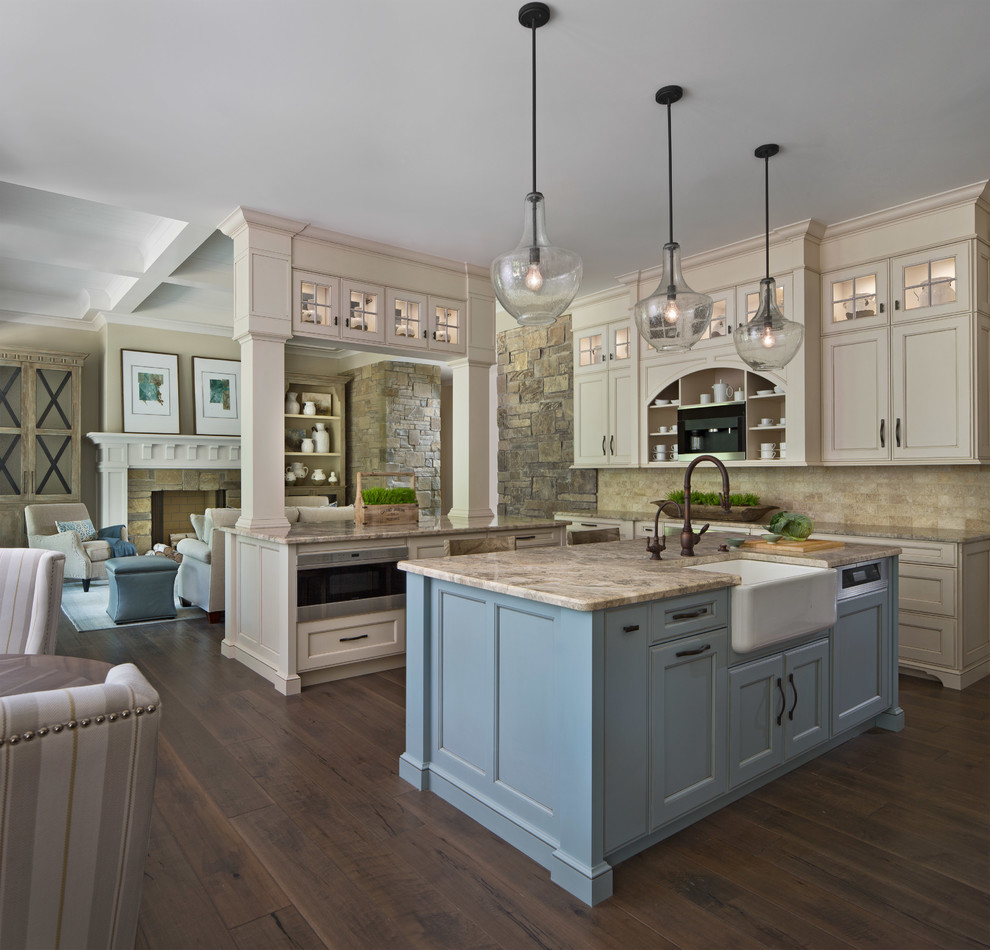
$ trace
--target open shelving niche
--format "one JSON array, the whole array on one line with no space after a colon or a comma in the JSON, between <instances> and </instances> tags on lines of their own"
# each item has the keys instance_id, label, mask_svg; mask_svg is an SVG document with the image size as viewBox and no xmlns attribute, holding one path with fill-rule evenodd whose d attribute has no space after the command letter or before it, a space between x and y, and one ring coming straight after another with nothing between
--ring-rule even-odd
<instances>
[{"instance_id":1,"label":"open shelving niche","mask_svg":"<svg viewBox=\"0 0 990 950\"><path fill-rule=\"evenodd\" d=\"M645 406L647 425L647 453L645 464L649 467L670 467L685 466L698 454L714 454L734 464L773 465L804 464L803 462L780 457L779 444L786 441L786 391L782 384L763 374L737 368L718 367L694 371L667 383L648 395ZM719 402L701 402L702 394L711 395L714 385L720 382L732 387L734 396L741 387L745 398ZM691 433L701 431L711 447L698 450L690 448ZM774 459L761 458L761 445L772 441L777 447ZM667 445L668 458L662 460L655 459L656 445ZM721 423L700 429L696 427L702 422ZM760 422L765 418L772 420L768 426ZM732 441L731 447L723 444Z\"/></svg>"},{"instance_id":2,"label":"open shelving niche","mask_svg":"<svg viewBox=\"0 0 990 950\"><path fill-rule=\"evenodd\" d=\"M346 497L345 394L346 378L307 376L286 373L286 392L296 392L301 410L306 402L315 402L316 414L284 413L284 469L297 460L307 466L309 471L305 477L285 486L286 497L305 495L325 495L343 505ZM301 443L303 438L312 438L312 432L317 422L324 424L330 436L329 452L302 452ZM327 477L328 481L313 481L313 474L321 468ZM337 484L329 484L330 472L336 472Z\"/></svg>"}]
</instances>

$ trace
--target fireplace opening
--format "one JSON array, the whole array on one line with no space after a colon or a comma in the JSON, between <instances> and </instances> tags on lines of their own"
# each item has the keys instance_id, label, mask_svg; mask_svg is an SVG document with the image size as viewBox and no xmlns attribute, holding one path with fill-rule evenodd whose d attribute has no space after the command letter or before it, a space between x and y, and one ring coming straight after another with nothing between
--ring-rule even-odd
<instances>
[{"instance_id":1,"label":"fireplace opening","mask_svg":"<svg viewBox=\"0 0 990 950\"><path fill-rule=\"evenodd\" d=\"M151 492L151 544L165 544L174 546L182 536L194 535L189 515L194 514L203 514L206 508L225 507L227 503L227 491L223 488L214 490L156 490Z\"/></svg>"}]
</instances>

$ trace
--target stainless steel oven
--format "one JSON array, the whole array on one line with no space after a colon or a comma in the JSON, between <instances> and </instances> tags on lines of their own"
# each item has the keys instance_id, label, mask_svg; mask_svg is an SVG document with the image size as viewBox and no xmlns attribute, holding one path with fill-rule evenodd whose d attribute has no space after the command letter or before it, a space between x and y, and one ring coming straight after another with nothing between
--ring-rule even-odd
<instances>
[{"instance_id":1,"label":"stainless steel oven","mask_svg":"<svg viewBox=\"0 0 990 950\"><path fill-rule=\"evenodd\" d=\"M297 556L297 619L301 621L353 615L405 607L406 574L397 568L397 563L409 554L405 545L366 549L350 549L328 552L303 552Z\"/></svg>"}]
</instances>

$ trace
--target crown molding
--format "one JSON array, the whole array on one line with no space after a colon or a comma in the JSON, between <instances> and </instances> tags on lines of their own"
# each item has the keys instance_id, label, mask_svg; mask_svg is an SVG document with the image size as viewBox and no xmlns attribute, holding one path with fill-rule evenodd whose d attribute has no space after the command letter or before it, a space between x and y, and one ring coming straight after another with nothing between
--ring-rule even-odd
<instances>
[{"instance_id":1,"label":"crown molding","mask_svg":"<svg viewBox=\"0 0 990 950\"><path fill-rule=\"evenodd\" d=\"M61 317L43 314L33 314L11 311L0 311L0 324L6 323L11 324L51 327L59 329L92 332L102 329L103 323L99 321L99 314L77 318Z\"/></svg>"},{"instance_id":2,"label":"crown molding","mask_svg":"<svg viewBox=\"0 0 990 950\"><path fill-rule=\"evenodd\" d=\"M308 226L306 223L250 208L238 207L233 211L218 225L218 229L228 237L232 237L245 227L258 227L282 233L287 233L293 236Z\"/></svg>"},{"instance_id":3,"label":"crown molding","mask_svg":"<svg viewBox=\"0 0 990 950\"><path fill-rule=\"evenodd\" d=\"M934 195L928 196L865 215L827 226L825 240L838 239L853 233L875 229L913 217L918 217L957 207L979 204L990 211L990 198L987 194L988 181L984 180Z\"/></svg>"},{"instance_id":4,"label":"crown molding","mask_svg":"<svg viewBox=\"0 0 990 950\"><path fill-rule=\"evenodd\" d=\"M216 336L233 339L233 333L231 328L200 322L182 322L165 318L150 317L134 314L120 314L101 310L94 321L100 329L107 324L124 325L160 330L168 332L186 332L194 334Z\"/></svg>"}]
</instances>

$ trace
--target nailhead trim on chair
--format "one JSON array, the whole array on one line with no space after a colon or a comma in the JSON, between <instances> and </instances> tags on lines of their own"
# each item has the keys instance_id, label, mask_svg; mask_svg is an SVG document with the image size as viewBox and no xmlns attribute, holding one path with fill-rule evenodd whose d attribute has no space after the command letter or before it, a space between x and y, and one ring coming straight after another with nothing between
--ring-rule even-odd
<instances>
[{"instance_id":1,"label":"nailhead trim on chair","mask_svg":"<svg viewBox=\"0 0 990 950\"><path fill-rule=\"evenodd\" d=\"M31 741L35 736L42 737L51 732L59 734L64 728L73 729L79 726L86 727L93 722L99 724L105 721L115 722L118 718L125 720L130 717L132 711L137 716L141 716L146 712L150 714L155 712L157 708L156 704L149 704L145 706L138 706L133 709L124 709L118 713L100 714L92 719L70 720L64 723L55 724L49 727L40 727L35 731L28 731L20 735L16 734L6 738L0 737L0 748L6 743L12 746L17 744L21 741Z\"/></svg>"}]
</instances>

